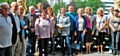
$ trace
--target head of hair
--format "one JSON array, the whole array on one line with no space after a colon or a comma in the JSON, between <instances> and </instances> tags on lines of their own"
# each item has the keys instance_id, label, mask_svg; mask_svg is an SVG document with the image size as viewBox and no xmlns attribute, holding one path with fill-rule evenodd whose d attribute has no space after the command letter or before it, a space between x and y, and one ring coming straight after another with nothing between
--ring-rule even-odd
<instances>
[{"instance_id":1,"label":"head of hair","mask_svg":"<svg viewBox=\"0 0 120 56\"><path fill-rule=\"evenodd\" d=\"M119 13L119 10L118 9L114 9L114 11Z\"/></svg>"},{"instance_id":2,"label":"head of hair","mask_svg":"<svg viewBox=\"0 0 120 56\"><path fill-rule=\"evenodd\" d=\"M92 13L92 8L88 6L85 8L85 12L87 12L88 9L90 9Z\"/></svg>"},{"instance_id":3,"label":"head of hair","mask_svg":"<svg viewBox=\"0 0 120 56\"><path fill-rule=\"evenodd\" d=\"M15 4L19 4L16 2L12 2L10 6L13 6Z\"/></svg>"},{"instance_id":4,"label":"head of hair","mask_svg":"<svg viewBox=\"0 0 120 56\"><path fill-rule=\"evenodd\" d=\"M9 6L7 2L4 2L0 4L0 8L1 10L3 6L6 5L7 5L9 9Z\"/></svg>"},{"instance_id":5,"label":"head of hair","mask_svg":"<svg viewBox=\"0 0 120 56\"><path fill-rule=\"evenodd\" d=\"M37 5L42 5L43 7L43 3L40 2L36 5L39 6Z\"/></svg>"},{"instance_id":6,"label":"head of hair","mask_svg":"<svg viewBox=\"0 0 120 56\"><path fill-rule=\"evenodd\" d=\"M29 6L29 10L32 8L36 9L35 8L34 6L33 6Z\"/></svg>"},{"instance_id":7,"label":"head of hair","mask_svg":"<svg viewBox=\"0 0 120 56\"><path fill-rule=\"evenodd\" d=\"M24 9L24 7L20 5L18 8L20 9Z\"/></svg>"},{"instance_id":8,"label":"head of hair","mask_svg":"<svg viewBox=\"0 0 120 56\"><path fill-rule=\"evenodd\" d=\"M83 8L78 8L77 11L78 14L80 9L81 10L83 11Z\"/></svg>"},{"instance_id":9,"label":"head of hair","mask_svg":"<svg viewBox=\"0 0 120 56\"><path fill-rule=\"evenodd\" d=\"M50 7L47 7L46 10L47 15L48 13L47 12L48 10L53 11L54 10ZM52 11L52 16L53 16L53 12Z\"/></svg>"},{"instance_id":10,"label":"head of hair","mask_svg":"<svg viewBox=\"0 0 120 56\"><path fill-rule=\"evenodd\" d=\"M99 7L101 8L98 8L96 14L100 13L99 12L99 11L103 11L102 12L104 15L104 11L103 8Z\"/></svg>"}]
</instances>

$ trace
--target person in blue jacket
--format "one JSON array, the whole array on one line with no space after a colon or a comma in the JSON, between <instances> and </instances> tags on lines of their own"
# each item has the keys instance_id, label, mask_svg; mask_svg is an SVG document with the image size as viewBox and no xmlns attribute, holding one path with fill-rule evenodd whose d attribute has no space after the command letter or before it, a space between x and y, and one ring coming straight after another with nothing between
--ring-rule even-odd
<instances>
[{"instance_id":1,"label":"person in blue jacket","mask_svg":"<svg viewBox=\"0 0 120 56\"><path fill-rule=\"evenodd\" d=\"M82 49L84 42L84 37L86 30L86 20L84 16L82 15L83 13L83 8L78 8L77 12L78 14L79 15L75 17L74 20L75 25L74 28L75 26L74 31L75 36L77 36L77 43L80 44L80 50L78 52L78 56L81 56L82 54Z\"/></svg>"}]
</instances>

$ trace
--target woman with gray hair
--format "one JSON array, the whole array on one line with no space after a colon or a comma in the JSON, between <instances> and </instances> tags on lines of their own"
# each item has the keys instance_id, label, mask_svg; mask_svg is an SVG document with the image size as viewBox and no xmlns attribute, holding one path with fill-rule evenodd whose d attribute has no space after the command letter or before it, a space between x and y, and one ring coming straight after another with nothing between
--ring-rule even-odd
<instances>
[{"instance_id":1,"label":"woman with gray hair","mask_svg":"<svg viewBox=\"0 0 120 56\"><path fill-rule=\"evenodd\" d=\"M1 13L0 11L1 15L0 16L0 56L12 56L12 44L11 40L12 34L12 29L13 25L12 24L11 19L8 15L9 11L9 7L8 3L4 2L6 3L1 3L0 8Z\"/></svg>"}]
</instances>

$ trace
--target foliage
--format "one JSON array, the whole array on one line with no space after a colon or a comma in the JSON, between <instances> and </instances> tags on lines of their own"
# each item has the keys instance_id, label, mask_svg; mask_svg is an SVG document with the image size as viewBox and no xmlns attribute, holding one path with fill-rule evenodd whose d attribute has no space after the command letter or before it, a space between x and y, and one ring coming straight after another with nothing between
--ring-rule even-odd
<instances>
[{"instance_id":1,"label":"foliage","mask_svg":"<svg viewBox=\"0 0 120 56\"><path fill-rule=\"evenodd\" d=\"M57 11L61 9L59 8L66 7L66 4L62 2L60 3L56 3L53 7L53 11L55 15L59 12Z\"/></svg>"}]
</instances>

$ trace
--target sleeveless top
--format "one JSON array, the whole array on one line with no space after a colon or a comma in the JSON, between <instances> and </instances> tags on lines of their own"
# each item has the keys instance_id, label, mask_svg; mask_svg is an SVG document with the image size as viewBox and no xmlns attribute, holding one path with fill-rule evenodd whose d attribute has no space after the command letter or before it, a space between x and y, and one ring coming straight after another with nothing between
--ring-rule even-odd
<instances>
[{"instance_id":1,"label":"sleeveless top","mask_svg":"<svg viewBox=\"0 0 120 56\"><path fill-rule=\"evenodd\" d=\"M120 19L118 20L113 19L112 22L112 24L116 31L117 29L118 31L118 27L120 23Z\"/></svg>"}]
</instances>

